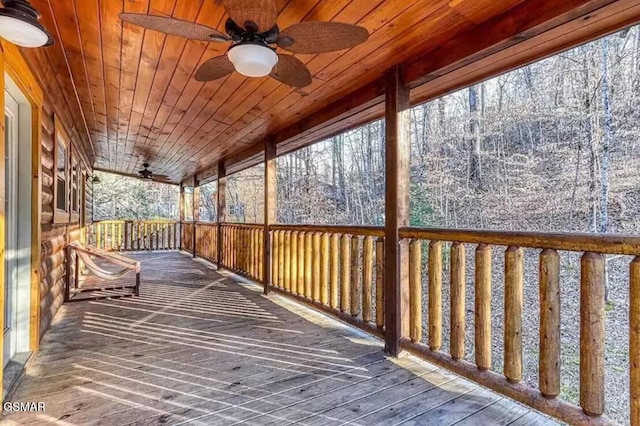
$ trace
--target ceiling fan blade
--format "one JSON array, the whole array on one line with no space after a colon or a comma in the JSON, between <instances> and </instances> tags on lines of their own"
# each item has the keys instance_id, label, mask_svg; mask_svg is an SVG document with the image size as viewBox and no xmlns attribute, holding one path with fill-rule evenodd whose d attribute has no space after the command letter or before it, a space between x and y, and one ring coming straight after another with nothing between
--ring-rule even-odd
<instances>
[{"instance_id":1,"label":"ceiling fan blade","mask_svg":"<svg viewBox=\"0 0 640 426\"><path fill-rule=\"evenodd\" d=\"M195 75L196 81L205 82L216 80L232 73L235 69L233 65L226 55L222 55L208 60L198 69Z\"/></svg>"},{"instance_id":2,"label":"ceiling fan blade","mask_svg":"<svg viewBox=\"0 0 640 426\"><path fill-rule=\"evenodd\" d=\"M271 77L289 86L296 88L301 88L310 85L312 82L312 77L306 65L297 58L295 56L278 54L278 62L271 73Z\"/></svg>"},{"instance_id":3,"label":"ceiling fan blade","mask_svg":"<svg viewBox=\"0 0 640 426\"><path fill-rule=\"evenodd\" d=\"M279 47L295 53L312 54L330 52L350 48L362 43L368 39L369 33L367 29L363 27L345 23L316 21L318 22L304 22L293 25L281 31L277 42Z\"/></svg>"},{"instance_id":4,"label":"ceiling fan blade","mask_svg":"<svg viewBox=\"0 0 640 426\"><path fill-rule=\"evenodd\" d=\"M133 13L121 13L119 16L121 20L144 28L162 32L168 34L187 38L189 39L209 42L218 41L228 41L229 39L226 35L208 26L188 21L168 17Z\"/></svg>"},{"instance_id":5,"label":"ceiling fan blade","mask_svg":"<svg viewBox=\"0 0 640 426\"><path fill-rule=\"evenodd\" d=\"M238 25L250 31L261 33L268 31L276 24L276 20L278 16L278 10L276 0L220 0L230 18Z\"/></svg>"}]
</instances>

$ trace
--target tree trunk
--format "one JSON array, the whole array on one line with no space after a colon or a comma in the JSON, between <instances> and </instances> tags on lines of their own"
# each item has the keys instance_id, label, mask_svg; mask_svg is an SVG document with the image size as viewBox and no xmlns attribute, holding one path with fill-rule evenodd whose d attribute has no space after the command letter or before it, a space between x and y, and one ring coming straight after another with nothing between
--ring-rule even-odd
<instances>
[{"instance_id":1,"label":"tree trunk","mask_svg":"<svg viewBox=\"0 0 640 426\"><path fill-rule=\"evenodd\" d=\"M469 148L470 161L469 162L469 179L472 184L477 187L481 187L481 139L478 112L478 86L474 85L469 88L469 111L470 115L469 128L470 141Z\"/></svg>"}]
</instances>

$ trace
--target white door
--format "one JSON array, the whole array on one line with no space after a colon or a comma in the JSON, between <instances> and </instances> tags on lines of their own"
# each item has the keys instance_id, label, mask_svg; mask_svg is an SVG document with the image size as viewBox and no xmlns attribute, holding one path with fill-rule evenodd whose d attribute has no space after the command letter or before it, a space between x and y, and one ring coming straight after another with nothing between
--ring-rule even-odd
<instances>
[{"instance_id":1,"label":"white door","mask_svg":"<svg viewBox=\"0 0 640 426\"><path fill-rule=\"evenodd\" d=\"M19 108L18 103L10 94L5 92L5 192L6 196L5 201L5 283L4 340L3 368L15 354L17 346L17 319L18 251L18 197L18 172Z\"/></svg>"}]
</instances>

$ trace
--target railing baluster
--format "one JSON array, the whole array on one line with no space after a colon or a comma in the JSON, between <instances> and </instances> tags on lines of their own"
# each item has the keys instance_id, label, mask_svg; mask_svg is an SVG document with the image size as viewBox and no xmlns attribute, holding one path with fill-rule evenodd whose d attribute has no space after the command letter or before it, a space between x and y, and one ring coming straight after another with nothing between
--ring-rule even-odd
<instances>
[{"instance_id":1,"label":"railing baluster","mask_svg":"<svg viewBox=\"0 0 640 426\"><path fill-rule=\"evenodd\" d=\"M287 292L291 292L291 234L290 230L285 232L284 253L284 287Z\"/></svg>"},{"instance_id":2,"label":"railing baluster","mask_svg":"<svg viewBox=\"0 0 640 426\"><path fill-rule=\"evenodd\" d=\"M341 247L341 273L340 286L341 284L340 293L340 308L341 312L346 313L350 307L350 270L351 266L350 255L350 237L347 233L342 236Z\"/></svg>"},{"instance_id":3,"label":"railing baluster","mask_svg":"<svg viewBox=\"0 0 640 426\"><path fill-rule=\"evenodd\" d=\"M285 232L280 230L278 241L279 252L278 267L278 286L280 289L284 289L284 259L285 255L284 250L284 246Z\"/></svg>"},{"instance_id":4,"label":"railing baluster","mask_svg":"<svg viewBox=\"0 0 640 426\"><path fill-rule=\"evenodd\" d=\"M324 306L328 305L329 301L329 289L328 285L329 277L329 262L330 258L329 245L329 233L322 233L321 238L321 254L320 277L320 301Z\"/></svg>"},{"instance_id":5,"label":"railing baluster","mask_svg":"<svg viewBox=\"0 0 640 426\"><path fill-rule=\"evenodd\" d=\"M376 241L376 318L376 325L378 329L383 329L384 325L384 275L385 265L384 242L384 238L378 237Z\"/></svg>"},{"instance_id":6,"label":"railing baluster","mask_svg":"<svg viewBox=\"0 0 640 426\"><path fill-rule=\"evenodd\" d=\"M332 234L330 244L330 307L337 310L339 303L339 234Z\"/></svg>"},{"instance_id":7,"label":"railing baluster","mask_svg":"<svg viewBox=\"0 0 640 426\"><path fill-rule=\"evenodd\" d=\"M422 251L422 240L411 240L409 247L409 299L410 303L409 307L410 337L413 342L419 342L422 338Z\"/></svg>"},{"instance_id":8,"label":"railing baluster","mask_svg":"<svg viewBox=\"0 0 640 426\"><path fill-rule=\"evenodd\" d=\"M297 285L298 283L298 247L298 232L292 232L291 235L291 289L291 294L299 294Z\"/></svg>"},{"instance_id":9,"label":"railing baluster","mask_svg":"<svg viewBox=\"0 0 640 426\"><path fill-rule=\"evenodd\" d=\"M429 320L429 345L432 350L439 350L442 344L442 251L442 243L439 241L431 241L429 245L428 252L429 271L428 273L429 281L428 285L429 289L429 308L428 312Z\"/></svg>"},{"instance_id":10,"label":"railing baluster","mask_svg":"<svg viewBox=\"0 0 640 426\"><path fill-rule=\"evenodd\" d=\"M265 249L264 244L264 229L259 229L257 232L258 239L258 243L257 245L258 249L257 260L257 275L260 282L265 282L264 271L264 253Z\"/></svg>"},{"instance_id":11,"label":"railing baluster","mask_svg":"<svg viewBox=\"0 0 640 426\"><path fill-rule=\"evenodd\" d=\"M485 244L479 244L476 250L476 256L475 275L476 279L475 300L475 359L477 367L483 371L491 369L491 278L492 274L491 269L492 260L491 255L492 252L491 247Z\"/></svg>"},{"instance_id":12,"label":"railing baluster","mask_svg":"<svg viewBox=\"0 0 640 426\"><path fill-rule=\"evenodd\" d=\"M360 315L360 311L361 281L360 283L361 274L359 268L360 252L359 248L360 242L360 238L354 235L351 239L351 280L350 284L351 288L350 303L350 311L352 316L356 317Z\"/></svg>"},{"instance_id":13,"label":"railing baluster","mask_svg":"<svg viewBox=\"0 0 640 426\"><path fill-rule=\"evenodd\" d=\"M298 261L297 291L300 296L306 297L305 290L305 232L298 232L298 256L297 263Z\"/></svg>"},{"instance_id":14,"label":"railing baluster","mask_svg":"<svg viewBox=\"0 0 640 426\"><path fill-rule=\"evenodd\" d=\"M523 299L523 253L522 249L510 245L505 252L505 259L504 328L504 374L509 382L516 383L522 381L522 321Z\"/></svg>"},{"instance_id":15,"label":"railing baluster","mask_svg":"<svg viewBox=\"0 0 640 426\"><path fill-rule=\"evenodd\" d=\"M556 398L560 393L560 299L559 276L560 260L557 251L545 248L540 254L539 277L540 307L540 348L539 371L539 384L540 392L547 398Z\"/></svg>"},{"instance_id":16,"label":"railing baluster","mask_svg":"<svg viewBox=\"0 0 640 426\"><path fill-rule=\"evenodd\" d=\"M312 249L312 233L309 232L305 234L305 262L304 260L305 265L304 276L305 274L304 296L309 299L313 298L312 297L312 260L313 256Z\"/></svg>"},{"instance_id":17,"label":"railing baluster","mask_svg":"<svg viewBox=\"0 0 640 426\"><path fill-rule=\"evenodd\" d=\"M466 291L466 252L464 244L458 243L453 243L450 251L451 275L451 307L450 314L451 318L450 341L450 354L455 361L463 358L465 353L465 341L466 319L465 305Z\"/></svg>"},{"instance_id":18,"label":"railing baluster","mask_svg":"<svg viewBox=\"0 0 640 426\"><path fill-rule=\"evenodd\" d=\"M605 323L604 319L605 305L604 294L605 262L604 255L588 252L582 256L581 263L580 316L580 404L587 415L594 416L601 416L604 411L604 361Z\"/></svg>"},{"instance_id":19,"label":"railing baluster","mask_svg":"<svg viewBox=\"0 0 640 426\"><path fill-rule=\"evenodd\" d=\"M271 240L272 248L271 265L272 263L271 272L271 284L276 287L279 287L278 282L279 284L279 274L278 267L279 249L278 244L279 236L280 232L276 230L275 231L271 231L272 235Z\"/></svg>"},{"instance_id":20,"label":"railing baluster","mask_svg":"<svg viewBox=\"0 0 640 426\"><path fill-rule=\"evenodd\" d=\"M364 238L363 243L363 281L362 304L362 313L363 321L367 322L371 322L372 318L372 291L373 269L373 238L369 236Z\"/></svg>"},{"instance_id":21,"label":"railing baluster","mask_svg":"<svg viewBox=\"0 0 640 426\"><path fill-rule=\"evenodd\" d=\"M630 265L629 323L629 347L630 369L630 425L635 426L640 425L640 256L634 258Z\"/></svg>"},{"instance_id":22,"label":"railing baluster","mask_svg":"<svg viewBox=\"0 0 640 426\"><path fill-rule=\"evenodd\" d=\"M320 301L320 258L321 254L320 252L321 248L320 241L320 233L313 233L313 261L313 274L312 278L313 286L313 299L316 303Z\"/></svg>"}]
</instances>

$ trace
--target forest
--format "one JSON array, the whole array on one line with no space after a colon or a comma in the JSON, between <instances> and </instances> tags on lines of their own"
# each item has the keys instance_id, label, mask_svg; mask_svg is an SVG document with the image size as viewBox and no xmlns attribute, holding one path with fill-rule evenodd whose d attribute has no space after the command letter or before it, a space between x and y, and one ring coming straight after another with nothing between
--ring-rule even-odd
<instances>
[{"instance_id":1,"label":"forest","mask_svg":"<svg viewBox=\"0 0 640 426\"><path fill-rule=\"evenodd\" d=\"M640 231L640 67L640 28L634 27L417 106L411 109L411 222L413 226L559 232L617 233L636 234ZM292 224L341 224L384 225L384 121L378 121L277 158L278 222ZM627 260L615 255L607 258L607 371L606 378L608 415L621 422L628 422L628 399L615 389L628 386L628 352L627 341L628 281ZM562 253L562 302L563 398L576 402L578 397L579 352L578 348L579 260L574 254ZM162 203L144 201L144 186L131 186L131 198L110 195L120 184L105 178L96 193L96 218L170 216L178 214L170 205L176 194L157 189L153 197ZM227 221L262 223L263 166L257 166L229 176L227 188ZM537 340L537 253L526 251L525 264L525 342L526 382L536 385ZM501 323L503 288L502 253L494 253L494 286L492 306L496 324ZM200 220L215 219L215 182L201 187ZM467 306L473 306L473 284L468 285ZM473 257L468 258L469 277L473 276ZM498 325L494 345L502 344ZM502 359L496 359L494 368L500 372Z\"/></svg>"}]
</instances>

